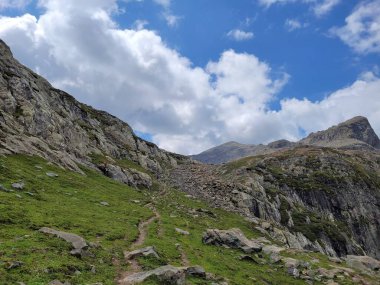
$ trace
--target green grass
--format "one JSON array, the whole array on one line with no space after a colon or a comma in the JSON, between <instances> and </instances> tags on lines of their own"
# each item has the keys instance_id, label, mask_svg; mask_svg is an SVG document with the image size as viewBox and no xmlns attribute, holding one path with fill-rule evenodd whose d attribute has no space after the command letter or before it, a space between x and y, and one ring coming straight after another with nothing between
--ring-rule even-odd
<instances>
[{"instance_id":1,"label":"green grass","mask_svg":"<svg viewBox=\"0 0 380 285\"><path fill-rule=\"evenodd\" d=\"M112 265L112 258L121 258L123 250L128 247L137 235L137 225L141 219L146 219L153 214L150 210L130 201L139 200L143 203L146 198L143 194L92 171L85 170L86 176L63 170L53 166L38 158L23 156L12 156L0 159L0 184L11 190L11 183L21 181L25 182L25 187L22 191L6 192L0 191L0 284L14 284L21 281L30 284L45 284L54 279L68 280L74 284L82 284L90 282L102 282L106 284L113 284L116 272L116 267ZM91 248L94 257L89 257L82 260L70 255L68 245L60 239L46 236L38 232L39 228L45 226L78 234L84 237L87 241L98 243L102 248ZM20 261L24 263L20 268L6 270L7 264L13 261ZM56 179L45 175L49 171L53 171L59 175ZM91 273L90 264L96 266L96 273ZM101 206L100 201L107 201L111 206ZM73 273L78 270L82 273L79 276ZM37 169L35 165L42 165L42 170ZM34 193L31 197L27 192Z\"/></svg>"},{"instance_id":2,"label":"green grass","mask_svg":"<svg viewBox=\"0 0 380 285\"><path fill-rule=\"evenodd\" d=\"M11 190L11 183L22 181L26 184L23 190L10 192L0 191L0 284L15 284L23 282L29 285L47 284L53 280L68 281L72 284L92 284L98 282L105 284L115 284L118 272L126 270L127 266L123 261L123 251L128 249L137 235L137 224L153 216L153 212L143 205L153 202L161 217L149 226L147 238L144 245L154 245L161 258L157 260L153 258L139 258L140 265L146 270L167 264L182 266L180 247L185 253L191 265L199 265L222 280L228 280L229 285L274 284L305 284L304 281L290 277L281 265L270 265L266 256L255 256L262 264L239 260L242 251L202 244L202 233L209 228L225 229L240 228L249 239L261 236L251 224L238 215L211 208L199 201L187 198L184 194L172 189L166 189L165 194L150 190L136 190L107 178L99 173L88 169L82 169L86 176L59 168L39 158L19 155L0 157L0 184ZM89 256L80 258L69 255L70 248L68 244L60 239L42 234L37 230L44 226L78 234L88 241L100 245L89 249ZM327 258L319 254L311 253L306 254L286 252L283 254L307 260L314 258L323 259L323 265L329 266ZM195 278L189 278L186 284L210 284L213 282ZM194 216L194 211L199 208L211 210L215 215L197 212L198 216ZM13 269L6 269L14 261L21 261L23 266ZM174 231L176 227L189 231L191 235L182 235ZM160 284L158 280L152 278L143 284ZM59 177L52 178L47 176L45 172L55 172ZM109 206L100 206L101 201L109 202ZM91 271L95 265L95 273ZM38 170L37 165L43 168Z\"/></svg>"}]
</instances>

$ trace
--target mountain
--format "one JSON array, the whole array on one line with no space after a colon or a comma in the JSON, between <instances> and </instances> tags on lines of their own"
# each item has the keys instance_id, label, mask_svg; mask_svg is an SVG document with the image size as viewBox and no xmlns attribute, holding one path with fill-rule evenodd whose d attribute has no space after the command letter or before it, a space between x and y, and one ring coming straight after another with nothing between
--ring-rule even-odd
<instances>
[{"instance_id":1,"label":"mountain","mask_svg":"<svg viewBox=\"0 0 380 285\"><path fill-rule=\"evenodd\" d=\"M307 137L299 142L302 144L320 146L339 148L362 148L369 149L373 148L380 149L380 141L378 137L371 126L367 118L360 116L358 116L330 128L324 131L320 131L315 133L312 133Z\"/></svg>"},{"instance_id":2,"label":"mountain","mask_svg":"<svg viewBox=\"0 0 380 285\"><path fill-rule=\"evenodd\" d=\"M374 150L375 149L380 149L380 141L370 124L367 118L358 116L330 128L326 130L313 133L296 143L290 142L286 140L281 140L270 143L267 145L250 145L240 144L236 142L231 142L214 147L199 154L190 156L195 160L205 163L219 164L235 160L241 158L256 155L263 155L272 153L279 150L285 150L300 145L322 146L325 147L352 149L358 148Z\"/></svg>"},{"instance_id":3,"label":"mountain","mask_svg":"<svg viewBox=\"0 0 380 285\"><path fill-rule=\"evenodd\" d=\"M164 165L176 165L177 161L187 159L183 156L170 153L160 149L155 145L136 136L128 124L105 112L96 110L75 100L72 96L51 86L49 82L15 60L10 49L4 42L0 40L0 153L7 154L31 154L40 156L63 167L81 172L81 166L93 167L100 170L109 176L135 186L139 184L148 185L152 182L140 171L139 167L153 172L159 175L163 173ZM137 165L132 171L120 167L127 162Z\"/></svg>"},{"instance_id":4,"label":"mountain","mask_svg":"<svg viewBox=\"0 0 380 285\"><path fill-rule=\"evenodd\" d=\"M76 101L72 96L51 86L49 82L15 60L7 44L0 42L0 284L47 284L51 285L140 284L217 284L222 285L285 284L347 284L379 284L380 254L379 250L380 220L380 153L372 150L377 144L368 127L359 126L335 136L341 140L348 133L353 140L365 141L369 148L339 149L278 141L265 146L250 146L246 149L266 154L241 159L222 165L201 164L181 155L168 152L136 136L128 124L109 114ZM231 152L237 147L248 153L243 146L231 142L224 149Z\"/></svg>"},{"instance_id":5,"label":"mountain","mask_svg":"<svg viewBox=\"0 0 380 285\"><path fill-rule=\"evenodd\" d=\"M250 145L242 144L235 142L230 142L214 147L199 154L190 156L193 159L205 163L218 164L223 163L235 160L244 157L255 155L272 153L279 149L283 149L292 147L295 144L286 140L280 140L271 143L267 145L259 144L261 145Z\"/></svg>"}]
</instances>

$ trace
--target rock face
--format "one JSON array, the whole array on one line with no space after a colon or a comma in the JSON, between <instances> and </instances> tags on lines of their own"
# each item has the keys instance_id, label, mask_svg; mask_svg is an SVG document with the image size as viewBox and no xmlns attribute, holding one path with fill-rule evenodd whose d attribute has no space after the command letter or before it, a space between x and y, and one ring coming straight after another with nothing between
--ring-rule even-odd
<instances>
[{"instance_id":1,"label":"rock face","mask_svg":"<svg viewBox=\"0 0 380 285\"><path fill-rule=\"evenodd\" d=\"M380 257L380 178L380 155L378 151L342 150L305 146L262 156L253 157L221 166L194 164L183 164L172 171L171 177L172 185L195 197L202 198L214 206L237 212L250 218L256 217L272 222L268 225L258 225L257 229L290 247L323 252L331 256L360 255L366 254L376 258Z\"/></svg>"},{"instance_id":2,"label":"rock face","mask_svg":"<svg viewBox=\"0 0 380 285\"><path fill-rule=\"evenodd\" d=\"M131 161L157 175L161 174L163 170L163 164L175 166L178 160L187 159L183 156L172 154L160 149L155 145L137 137L128 124L105 112L96 110L75 100L72 96L51 86L47 81L15 60L8 46L0 39L0 154L22 153L40 156L61 166L80 172L79 164L96 168L97 164L92 160L92 155L107 156L117 160L123 159ZM147 187L152 183L140 173L126 170L128 178L124 178L128 184Z\"/></svg>"},{"instance_id":3,"label":"rock face","mask_svg":"<svg viewBox=\"0 0 380 285\"><path fill-rule=\"evenodd\" d=\"M334 126L324 131L312 133L306 138L300 141L301 144L320 146L342 148L367 148L371 147L373 148L380 149L380 141L378 137L372 128L367 118L359 116L357 116L336 126Z\"/></svg>"},{"instance_id":4,"label":"rock face","mask_svg":"<svg viewBox=\"0 0 380 285\"><path fill-rule=\"evenodd\" d=\"M204 234L202 239L203 243L208 244L240 249L246 253L259 252L262 250L262 246L254 241L250 240L238 229L225 230L209 229Z\"/></svg>"},{"instance_id":5,"label":"rock face","mask_svg":"<svg viewBox=\"0 0 380 285\"><path fill-rule=\"evenodd\" d=\"M303 145L350 149L380 149L380 140L372 128L367 118L358 116L326 130L312 133L307 137L296 143L285 140L280 140L270 143L267 145L247 145L234 142L229 142L215 147L196 155L193 155L192 158L203 163L218 164L235 160L240 158L257 155L264 155L273 153L280 150L284 150Z\"/></svg>"}]
</instances>

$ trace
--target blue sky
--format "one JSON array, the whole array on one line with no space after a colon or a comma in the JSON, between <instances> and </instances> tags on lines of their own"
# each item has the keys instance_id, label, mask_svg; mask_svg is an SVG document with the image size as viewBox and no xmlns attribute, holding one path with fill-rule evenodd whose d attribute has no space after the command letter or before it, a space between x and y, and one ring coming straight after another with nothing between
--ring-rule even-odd
<instances>
[{"instance_id":1,"label":"blue sky","mask_svg":"<svg viewBox=\"0 0 380 285\"><path fill-rule=\"evenodd\" d=\"M69 1L47 0L36 1L20 0L0 0L0 35L11 47L18 59L47 78L56 86L69 92L80 100L118 116L132 125L138 134L169 150L187 154L194 153L231 139L245 143L263 143L282 138L296 140L309 133L329 126L356 115L367 115L377 132L380 133L380 1L320 0L143 0L95 0Z\"/></svg>"}]
</instances>

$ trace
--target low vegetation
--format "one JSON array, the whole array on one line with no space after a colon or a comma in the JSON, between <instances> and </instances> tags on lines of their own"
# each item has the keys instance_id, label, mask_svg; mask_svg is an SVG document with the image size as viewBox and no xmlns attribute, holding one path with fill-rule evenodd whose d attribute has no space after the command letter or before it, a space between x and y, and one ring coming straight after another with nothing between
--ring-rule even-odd
<instances>
[{"instance_id":1,"label":"low vegetation","mask_svg":"<svg viewBox=\"0 0 380 285\"><path fill-rule=\"evenodd\" d=\"M154 206L161 217L150 225L144 245L153 245L161 258L139 258L140 265L146 270L167 264L176 266L191 265L199 265L222 280L228 280L229 285L274 284L304 284L304 280L296 279L288 275L281 264L270 264L266 255L260 254L252 255L254 261L240 261L241 251L202 244L202 233L209 228L227 229L232 228L240 228L248 238L255 238L261 235L251 224L237 215L222 210L209 208L202 202L162 185L153 191L133 189L127 186L116 182L92 170L82 169L86 175L79 174L59 168L39 158L19 155L0 157L0 183L3 187L0 193L0 284L15 284L19 281L29 285L46 284L55 279L72 282L70 284L93 284L97 282L104 284L115 284L119 274L129 268L123 258L123 251L128 249L138 235L137 225L140 221L149 219L155 214L146 205ZM70 255L70 246L60 239L42 234L37 230L42 227L49 227L77 234L85 238L91 245L87 256L80 258ZM190 277L187 284L211 284L212 282ZM297 256L308 261L320 255L309 252L306 256ZM20 190L13 189L12 184L17 182L23 183L24 187ZM158 280L150 279L143 284L159 284ZM177 233L176 228L188 231L189 235ZM56 178L48 176L48 172L57 174Z\"/></svg>"}]
</instances>

